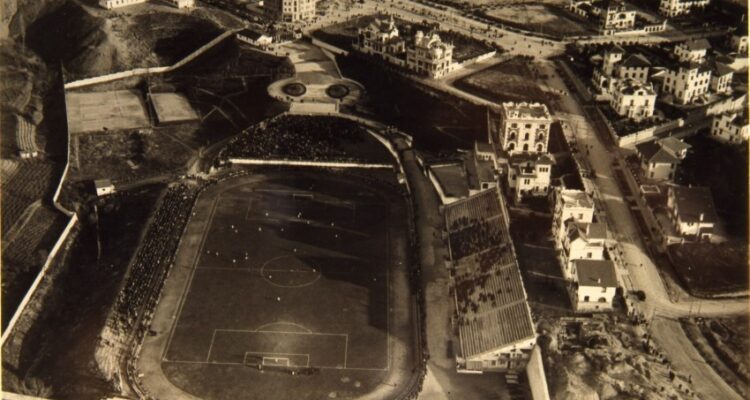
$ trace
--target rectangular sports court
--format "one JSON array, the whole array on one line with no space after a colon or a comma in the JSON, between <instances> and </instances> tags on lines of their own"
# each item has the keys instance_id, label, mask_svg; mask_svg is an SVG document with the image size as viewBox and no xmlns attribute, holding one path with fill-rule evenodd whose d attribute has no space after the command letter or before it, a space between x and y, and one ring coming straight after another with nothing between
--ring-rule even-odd
<instances>
[{"instance_id":1,"label":"rectangular sports court","mask_svg":"<svg viewBox=\"0 0 750 400\"><path fill-rule=\"evenodd\" d=\"M181 364L267 366L347 370L386 371L389 364L389 265L391 261L388 228L388 204L362 187L316 180L299 179L291 182L278 181L234 186L222 191L214 198L197 260L162 361Z\"/></svg>"},{"instance_id":2,"label":"rectangular sports court","mask_svg":"<svg viewBox=\"0 0 750 400\"><path fill-rule=\"evenodd\" d=\"M150 123L145 104L140 94L134 90L119 90L103 92L72 92L66 93L66 102L68 126L71 133L79 133L109 130L130 129L148 127Z\"/></svg>"}]
</instances>

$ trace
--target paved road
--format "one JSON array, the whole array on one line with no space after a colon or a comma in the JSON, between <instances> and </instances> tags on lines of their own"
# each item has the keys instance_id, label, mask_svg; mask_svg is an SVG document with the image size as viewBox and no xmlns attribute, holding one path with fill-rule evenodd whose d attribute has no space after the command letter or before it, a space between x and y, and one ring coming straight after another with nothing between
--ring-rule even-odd
<instances>
[{"instance_id":1,"label":"paved road","mask_svg":"<svg viewBox=\"0 0 750 400\"><path fill-rule=\"evenodd\" d=\"M566 99L563 104L567 113L558 115L572 127L571 131L579 149L590 148L587 159L596 172L595 186L604 209L600 216L606 215L611 232L622 250L624 264L618 264L618 273L626 284L647 293L646 301L637 304L638 311L652 321L650 328L653 338L679 371L692 376L695 390L703 399L740 399L739 395L703 360L674 318L691 315L714 316L748 313L747 299L711 300L692 299L682 302L672 302L656 267L648 255L641 237L640 229L635 220L614 176L612 161L620 155L618 151L605 145L588 122L579 104L571 99ZM548 75L552 77L549 84L563 88L564 84L552 67L548 65Z\"/></svg>"}]
</instances>

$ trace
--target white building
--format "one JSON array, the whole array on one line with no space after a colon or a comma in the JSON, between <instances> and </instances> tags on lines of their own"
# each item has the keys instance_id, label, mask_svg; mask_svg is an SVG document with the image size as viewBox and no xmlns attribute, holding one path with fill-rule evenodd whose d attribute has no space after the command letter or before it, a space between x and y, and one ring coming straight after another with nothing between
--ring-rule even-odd
<instances>
[{"instance_id":1,"label":"white building","mask_svg":"<svg viewBox=\"0 0 750 400\"><path fill-rule=\"evenodd\" d=\"M719 62L715 62L712 68L712 71L710 83L710 90L715 93L720 93L727 94L732 92L732 86L731 86L733 78L734 70L725 64Z\"/></svg>"},{"instance_id":2,"label":"white building","mask_svg":"<svg viewBox=\"0 0 750 400\"><path fill-rule=\"evenodd\" d=\"M550 187L552 162L548 156L544 155L526 155L521 154L511 157L509 162L508 177L508 187L517 203L525 197L532 197L547 196Z\"/></svg>"},{"instance_id":3,"label":"white building","mask_svg":"<svg viewBox=\"0 0 750 400\"><path fill-rule=\"evenodd\" d=\"M244 29L236 33L236 38L240 41L248 44L252 46L258 47L264 49L269 47L273 42L273 37L270 36L263 33L248 29Z\"/></svg>"},{"instance_id":4,"label":"white building","mask_svg":"<svg viewBox=\"0 0 750 400\"><path fill-rule=\"evenodd\" d=\"M670 186L668 191L667 200L667 208L669 212L669 216L675 229L684 239L691 240L710 241L713 236L715 223L719 220L715 210L712 195L709 188L703 187Z\"/></svg>"},{"instance_id":5,"label":"white building","mask_svg":"<svg viewBox=\"0 0 750 400\"><path fill-rule=\"evenodd\" d=\"M100 0L99 3L100 6L107 9L113 9L147 2L149 0Z\"/></svg>"},{"instance_id":6,"label":"white building","mask_svg":"<svg viewBox=\"0 0 750 400\"><path fill-rule=\"evenodd\" d=\"M684 104L691 103L707 93L708 91L711 78L711 69L701 64L692 63L688 64L681 64L672 69L667 69L663 76L662 87L661 92L673 95L675 103Z\"/></svg>"},{"instance_id":7,"label":"white building","mask_svg":"<svg viewBox=\"0 0 750 400\"><path fill-rule=\"evenodd\" d=\"M594 220L595 209L593 201L589 195L584 191L573 189L567 189L557 188L554 193L554 204L552 229L556 244L561 245L566 233L565 222L569 220L573 220L579 223L588 224L592 223Z\"/></svg>"},{"instance_id":8,"label":"white building","mask_svg":"<svg viewBox=\"0 0 750 400\"><path fill-rule=\"evenodd\" d=\"M748 113L744 112L740 113L736 112L728 112L714 116L711 130L710 137L714 139L722 142L738 144L747 141L749 136L748 125Z\"/></svg>"},{"instance_id":9,"label":"white building","mask_svg":"<svg viewBox=\"0 0 750 400\"><path fill-rule=\"evenodd\" d=\"M567 280L573 280L573 265L572 261L581 259L596 260L603 260L605 252L605 243L607 234L605 225L601 223L580 223L574 220L568 220L564 222L565 234L562 240L560 252L560 259L562 267L563 275Z\"/></svg>"},{"instance_id":10,"label":"white building","mask_svg":"<svg viewBox=\"0 0 750 400\"><path fill-rule=\"evenodd\" d=\"M646 83L629 78L618 82L613 92L613 96L610 104L617 114L628 118L635 121L640 121L649 118L653 116L656 99L656 93L651 83Z\"/></svg>"},{"instance_id":11,"label":"white building","mask_svg":"<svg viewBox=\"0 0 750 400\"><path fill-rule=\"evenodd\" d=\"M399 37L399 31L392 16L387 19L376 19L365 27L358 29L357 45L360 51L367 54L386 55L393 55L402 54L406 52L405 40Z\"/></svg>"},{"instance_id":12,"label":"white building","mask_svg":"<svg viewBox=\"0 0 750 400\"><path fill-rule=\"evenodd\" d=\"M693 62L702 63L705 59L708 51L711 47L709 42L705 39L698 39L684 42L677 44L674 49L674 53L680 62L686 62L688 63Z\"/></svg>"},{"instance_id":13,"label":"white building","mask_svg":"<svg viewBox=\"0 0 750 400\"><path fill-rule=\"evenodd\" d=\"M649 60L640 54L632 54L624 58L625 53L618 50L619 46L605 50L602 67L595 70L592 78L595 85L602 94L611 94L620 80L625 79L631 79L643 82L648 81L651 64Z\"/></svg>"},{"instance_id":14,"label":"white building","mask_svg":"<svg viewBox=\"0 0 750 400\"><path fill-rule=\"evenodd\" d=\"M748 35L743 35L733 34L730 40L731 47L733 50L735 52L742 55L747 55L748 51Z\"/></svg>"},{"instance_id":15,"label":"white building","mask_svg":"<svg viewBox=\"0 0 750 400\"><path fill-rule=\"evenodd\" d=\"M641 161L641 167L645 176L649 179L658 181L667 180L673 180L676 175L678 166L686 156L691 146L678 139L672 137L668 137L663 139L641 143L635 146L636 153Z\"/></svg>"},{"instance_id":16,"label":"white building","mask_svg":"<svg viewBox=\"0 0 750 400\"><path fill-rule=\"evenodd\" d=\"M576 312L593 312L610 311L613 307L613 300L617 291L618 283L617 275L614 263L609 260L576 260L574 263L574 278L573 283L570 287L571 302Z\"/></svg>"},{"instance_id":17,"label":"white building","mask_svg":"<svg viewBox=\"0 0 750 400\"><path fill-rule=\"evenodd\" d=\"M706 7L710 2L710 0L660 0L659 12L663 15L670 18L691 13L694 10L698 10Z\"/></svg>"},{"instance_id":18,"label":"white building","mask_svg":"<svg viewBox=\"0 0 750 400\"><path fill-rule=\"evenodd\" d=\"M426 75L434 79L440 78L453 71L453 45L445 43L441 40L437 32L432 32L425 35L422 31L418 31L415 36L412 45L407 46L406 64L409 69L419 74Z\"/></svg>"},{"instance_id":19,"label":"white building","mask_svg":"<svg viewBox=\"0 0 750 400\"><path fill-rule=\"evenodd\" d=\"M148 0L100 0L99 3L100 6L106 9L113 9L133 5L147 2ZM177 8L195 8L195 0L163 0Z\"/></svg>"},{"instance_id":20,"label":"white building","mask_svg":"<svg viewBox=\"0 0 750 400\"><path fill-rule=\"evenodd\" d=\"M636 18L636 11L628 8L623 2L617 1L607 1L605 6L601 8L600 22L601 20L600 31L605 34L608 34L624 30L629 30L634 27Z\"/></svg>"},{"instance_id":21,"label":"white building","mask_svg":"<svg viewBox=\"0 0 750 400\"><path fill-rule=\"evenodd\" d=\"M265 0L263 6L267 15L275 20L285 22L295 22L305 20L310 20L315 16L316 10L316 0Z\"/></svg>"},{"instance_id":22,"label":"white building","mask_svg":"<svg viewBox=\"0 0 750 400\"><path fill-rule=\"evenodd\" d=\"M112 182L108 179L100 179L94 181L95 190L98 197L106 196L115 192L115 188Z\"/></svg>"},{"instance_id":23,"label":"white building","mask_svg":"<svg viewBox=\"0 0 750 400\"><path fill-rule=\"evenodd\" d=\"M550 129L553 120L546 105L539 103L522 103L506 102L502 104L502 121L498 141L501 148L510 154L522 153L547 153Z\"/></svg>"}]
</instances>

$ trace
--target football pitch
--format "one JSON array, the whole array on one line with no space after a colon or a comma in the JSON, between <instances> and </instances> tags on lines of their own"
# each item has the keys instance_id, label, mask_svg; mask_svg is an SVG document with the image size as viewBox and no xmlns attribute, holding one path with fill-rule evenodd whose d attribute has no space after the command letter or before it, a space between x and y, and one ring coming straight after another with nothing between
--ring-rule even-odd
<instances>
[{"instance_id":1,"label":"football pitch","mask_svg":"<svg viewBox=\"0 0 750 400\"><path fill-rule=\"evenodd\" d=\"M391 275L393 267L405 265L404 237L406 230L402 198L394 188L374 188L363 183L328 174L307 172L273 176L263 179L237 179L209 188L201 195L193 216L202 231L184 293L174 313L174 323L168 335L161 362L165 375L180 389L202 398L324 398L335 392L339 398L355 397L370 391L387 377L391 363ZM284 386L284 393L278 392L279 384Z\"/></svg>"}]
</instances>

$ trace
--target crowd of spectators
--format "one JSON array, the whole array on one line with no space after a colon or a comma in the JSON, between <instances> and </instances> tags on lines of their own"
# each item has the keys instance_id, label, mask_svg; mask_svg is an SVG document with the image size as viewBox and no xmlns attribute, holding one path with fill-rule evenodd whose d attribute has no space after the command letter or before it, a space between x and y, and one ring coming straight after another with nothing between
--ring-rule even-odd
<instances>
[{"instance_id":1,"label":"crowd of spectators","mask_svg":"<svg viewBox=\"0 0 750 400\"><path fill-rule=\"evenodd\" d=\"M150 314L155 306L158 295L174 259L175 254L183 229L188 221L193 202L198 192L199 187L182 184L177 184L168 189L159 207L152 216L152 220L135 257L123 288L117 297L114 310L115 316L112 320L116 332L127 334L132 332L144 315Z\"/></svg>"},{"instance_id":2,"label":"crowd of spectators","mask_svg":"<svg viewBox=\"0 0 750 400\"><path fill-rule=\"evenodd\" d=\"M355 122L342 118L322 116L304 116L288 115L273 120L266 124L260 124L249 128L246 132L232 140L227 146L220 157L223 161L232 158L277 159L319 161L354 161L345 149L345 144L361 142L367 134L364 128Z\"/></svg>"},{"instance_id":3,"label":"crowd of spectators","mask_svg":"<svg viewBox=\"0 0 750 400\"><path fill-rule=\"evenodd\" d=\"M502 231L498 226L498 224L482 221L475 224L457 231L452 232L450 235L451 253L454 260L458 260L466 256L477 253L501 242L502 236Z\"/></svg>"}]
</instances>

